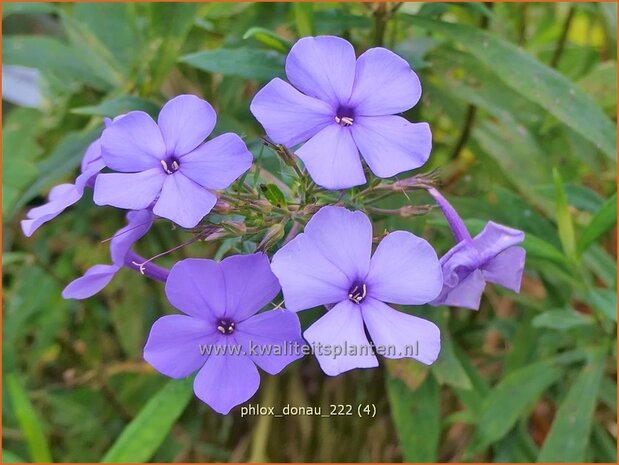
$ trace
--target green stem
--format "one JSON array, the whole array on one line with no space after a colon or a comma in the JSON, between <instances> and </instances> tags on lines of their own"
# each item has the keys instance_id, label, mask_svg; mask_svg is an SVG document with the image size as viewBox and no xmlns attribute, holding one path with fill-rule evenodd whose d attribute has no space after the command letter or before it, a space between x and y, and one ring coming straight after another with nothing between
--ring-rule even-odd
<instances>
[{"instance_id":1,"label":"green stem","mask_svg":"<svg viewBox=\"0 0 619 465\"><path fill-rule=\"evenodd\" d=\"M551 67L556 68L558 67L562 54L564 50L567 38L575 12L575 6L571 5L569 10L565 21L563 27L557 46L551 60L550 65Z\"/></svg>"},{"instance_id":2,"label":"green stem","mask_svg":"<svg viewBox=\"0 0 619 465\"><path fill-rule=\"evenodd\" d=\"M272 419L272 415L263 415L259 416L252 442L250 457L248 462L253 463L264 463L268 462L267 451L266 451ZM276 378L269 376L264 384L260 404L267 407L272 407L275 401L276 383Z\"/></svg>"}]
</instances>

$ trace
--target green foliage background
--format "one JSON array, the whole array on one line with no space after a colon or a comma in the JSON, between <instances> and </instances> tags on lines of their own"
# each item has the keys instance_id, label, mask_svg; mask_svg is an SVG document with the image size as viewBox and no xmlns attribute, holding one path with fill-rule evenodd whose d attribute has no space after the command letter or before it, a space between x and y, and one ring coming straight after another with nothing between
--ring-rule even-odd
<instances>
[{"instance_id":1,"label":"green foliage background","mask_svg":"<svg viewBox=\"0 0 619 465\"><path fill-rule=\"evenodd\" d=\"M554 4L409 3L405 4L256 4L28 4L3 4L3 63L38 68L43 98L39 109L3 104L3 461L354 461L574 461L616 462L616 5L612 3ZM489 219L526 231L527 267L521 295L489 285L479 313L462 309L410 308L442 326L443 346L440 361L429 369L412 361L391 361L374 370L358 370L331 379L323 375L311 357L294 364L278 377L263 376L261 389L252 402L277 407L375 404L376 418L295 416L282 418L219 416L191 396L191 381L169 381L142 362L141 352L149 327L158 316L172 312L159 285L125 269L100 295L83 302L64 301L59 294L65 285L95 263L108 262L107 244L100 244L123 224L122 211L92 207L89 194L67 213L25 240L18 225L27 207L40 204L51 185L73 180L85 146L100 134L102 118L137 108L156 114L163 102L178 93L195 93L209 100L220 114L216 132L234 131L243 135L257 158L261 129L248 110L248 102L262 83L283 73L283 56L297 37L313 34L335 34L351 40L359 52L381 43L407 59L420 76L424 91L421 103L405 116L431 123L435 146L427 169L437 168L445 192L475 232ZM402 228L426 236L442 254L453 242L438 211L420 217L376 216L377 230ZM138 247L149 257L186 239L183 233L159 224ZM213 257L245 250L241 240L212 244L198 244L160 262L165 265L184 256ZM386 209L430 201L424 194L394 194L377 205ZM265 151L261 160L275 176L283 169L276 156Z\"/></svg>"}]
</instances>

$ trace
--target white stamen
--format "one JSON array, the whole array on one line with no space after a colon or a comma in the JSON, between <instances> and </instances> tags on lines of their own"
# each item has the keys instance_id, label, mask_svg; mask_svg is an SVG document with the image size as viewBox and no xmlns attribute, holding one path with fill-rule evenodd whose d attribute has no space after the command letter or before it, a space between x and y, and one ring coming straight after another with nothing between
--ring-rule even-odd
<instances>
[{"instance_id":1,"label":"white stamen","mask_svg":"<svg viewBox=\"0 0 619 465\"><path fill-rule=\"evenodd\" d=\"M177 161L176 160L172 162L172 168L175 172L176 171L179 169L179 165Z\"/></svg>"},{"instance_id":2,"label":"white stamen","mask_svg":"<svg viewBox=\"0 0 619 465\"><path fill-rule=\"evenodd\" d=\"M359 289L359 286L357 285L351 290L348 296L348 298L352 301L357 304L360 304L366 296L367 294L367 288L365 284L362 284L361 289L362 289L361 294L358 293Z\"/></svg>"},{"instance_id":3,"label":"white stamen","mask_svg":"<svg viewBox=\"0 0 619 465\"><path fill-rule=\"evenodd\" d=\"M226 332L225 328L224 327L220 325L221 326L217 326L217 329L220 333L225 334Z\"/></svg>"},{"instance_id":4,"label":"white stamen","mask_svg":"<svg viewBox=\"0 0 619 465\"><path fill-rule=\"evenodd\" d=\"M168 168L168 166L165 160L160 160L162 166L164 170L167 174L174 174ZM172 166L174 169L174 163L176 163L177 162L173 162Z\"/></svg>"},{"instance_id":5,"label":"white stamen","mask_svg":"<svg viewBox=\"0 0 619 465\"><path fill-rule=\"evenodd\" d=\"M343 117L335 116L335 120L337 124L340 124L344 126L350 126L353 124L354 120L352 117Z\"/></svg>"}]
</instances>

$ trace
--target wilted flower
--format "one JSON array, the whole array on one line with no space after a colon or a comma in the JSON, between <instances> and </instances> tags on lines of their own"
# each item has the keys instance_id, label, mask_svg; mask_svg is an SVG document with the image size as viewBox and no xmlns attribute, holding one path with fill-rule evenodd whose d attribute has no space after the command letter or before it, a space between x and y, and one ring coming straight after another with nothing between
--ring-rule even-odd
<instances>
[{"instance_id":1,"label":"wilted flower","mask_svg":"<svg viewBox=\"0 0 619 465\"><path fill-rule=\"evenodd\" d=\"M131 252L132 245L146 234L152 225L154 217L152 211L146 209L139 211L130 211L127 215L127 226L119 230L113 237L110 245L111 265L98 264L92 267L81 277L73 281L65 287L62 294L65 299L84 299L90 297L103 289L123 266L136 267L132 263L136 255ZM149 276L153 278L165 281L168 271L151 264L148 268Z\"/></svg>"},{"instance_id":2,"label":"wilted flower","mask_svg":"<svg viewBox=\"0 0 619 465\"><path fill-rule=\"evenodd\" d=\"M418 78L404 59L384 48L371 48L355 59L355 51L349 41L333 36L303 37L292 48L286 60L286 73L291 85L280 79L275 78L256 94L251 104L251 111L264 127L268 136L275 142L289 147L306 142L296 153L303 161L310 175L317 184L329 189L339 189L364 184L366 180L359 156L359 151L375 175L385 178L419 167L427 161L431 150L431 132L427 123L411 123L395 114L409 109L417 103L421 95L421 86Z\"/></svg>"},{"instance_id":3,"label":"wilted flower","mask_svg":"<svg viewBox=\"0 0 619 465\"><path fill-rule=\"evenodd\" d=\"M100 140L98 139L91 143L84 155L81 166L81 173L76 179L74 184L67 183L56 186L52 188L49 194L47 203L38 207L33 208L27 212L27 219L21 221L22 230L28 238L41 226L61 214L65 209L79 201L82 197L84 193L85 187L92 187L95 179L98 174L105 166L101 156Z\"/></svg>"},{"instance_id":4,"label":"wilted flower","mask_svg":"<svg viewBox=\"0 0 619 465\"><path fill-rule=\"evenodd\" d=\"M156 215L169 219L183 227L190 228L196 226L215 204L218 197L211 191L226 188L251 166L252 156L239 136L228 132L205 143L200 144L212 131L216 122L216 114L209 103L193 95L180 95L167 102L160 112L157 123L146 113L139 111L131 111L104 130L101 140L102 155L107 167L121 173L104 173L98 176L95 186L94 201L99 205L109 205L121 208L136 210L147 208L154 202L153 210Z\"/></svg>"},{"instance_id":5,"label":"wilted flower","mask_svg":"<svg viewBox=\"0 0 619 465\"><path fill-rule=\"evenodd\" d=\"M324 345L357 348L357 356L347 352L336 358L317 350L316 355L324 372L331 376L355 368L375 367L379 364L374 353L362 354L361 347L368 348L368 340L364 330L364 324L375 346L395 346L396 352L383 354L390 358L412 357L425 364L432 364L440 352L440 330L432 322L395 310L386 304L422 305L432 300L439 294L442 284L442 274L436 253L426 241L409 232L398 231L388 234L380 243L372 257L372 226L368 217L362 212L353 212L341 207L324 207L309 220L304 231L276 253L272 261L272 268L281 283L286 305L289 310L298 311L321 305L333 305L327 313L305 331L304 337L315 346ZM418 346L418 353L407 352L407 346Z\"/></svg>"},{"instance_id":6,"label":"wilted flower","mask_svg":"<svg viewBox=\"0 0 619 465\"><path fill-rule=\"evenodd\" d=\"M183 378L199 370L194 382L194 393L219 413L226 414L235 406L251 398L259 387L260 377L256 365L270 374L276 374L293 361L301 357L301 350L291 350L292 345L299 348L303 345L299 321L295 314L283 309L277 309L255 314L278 294L280 286L270 269L268 258L262 252L251 255L240 255L228 257L219 263L209 259L188 259L178 262L172 269L166 283L166 295L172 305L187 315L166 315L154 323L144 350L144 358L158 371L173 378Z\"/></svg>"},{"instance_id":7,"label":"wilted flower","mask_svg":"<svg viewBox=\"0 0 619 465\"><path fill-rule=\"evenodd\" d=\"M445 198L436 189L432 188L427 191L435 198L451 228L457 244L441 258L444 281L443 289L432 305L443 305L465 307L475 310L479 308L481 297L487 282L498 284L515 292L519 292L524 268L526 251L518 246L524 239L524 232L489 221L478 235L472 238L462 220Z\"/></svg>"}]
</instances>

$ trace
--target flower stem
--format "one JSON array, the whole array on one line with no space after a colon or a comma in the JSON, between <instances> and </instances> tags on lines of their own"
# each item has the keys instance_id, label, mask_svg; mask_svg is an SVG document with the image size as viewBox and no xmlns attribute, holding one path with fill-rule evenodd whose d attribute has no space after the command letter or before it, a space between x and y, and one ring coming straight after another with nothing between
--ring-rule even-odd
<instances>
[{"instance_id":1,"label":"flower stem","mask_svg":"<svg viewBox=\"0 0 619 465\"><path fill-rule=\"evenodd\" d=\"M164 282L166 281L169 274L169 270L149 262L145 258L130 250L125 257L124 266L140 273L152 279Z\"/></svg>"}]
</instances>

